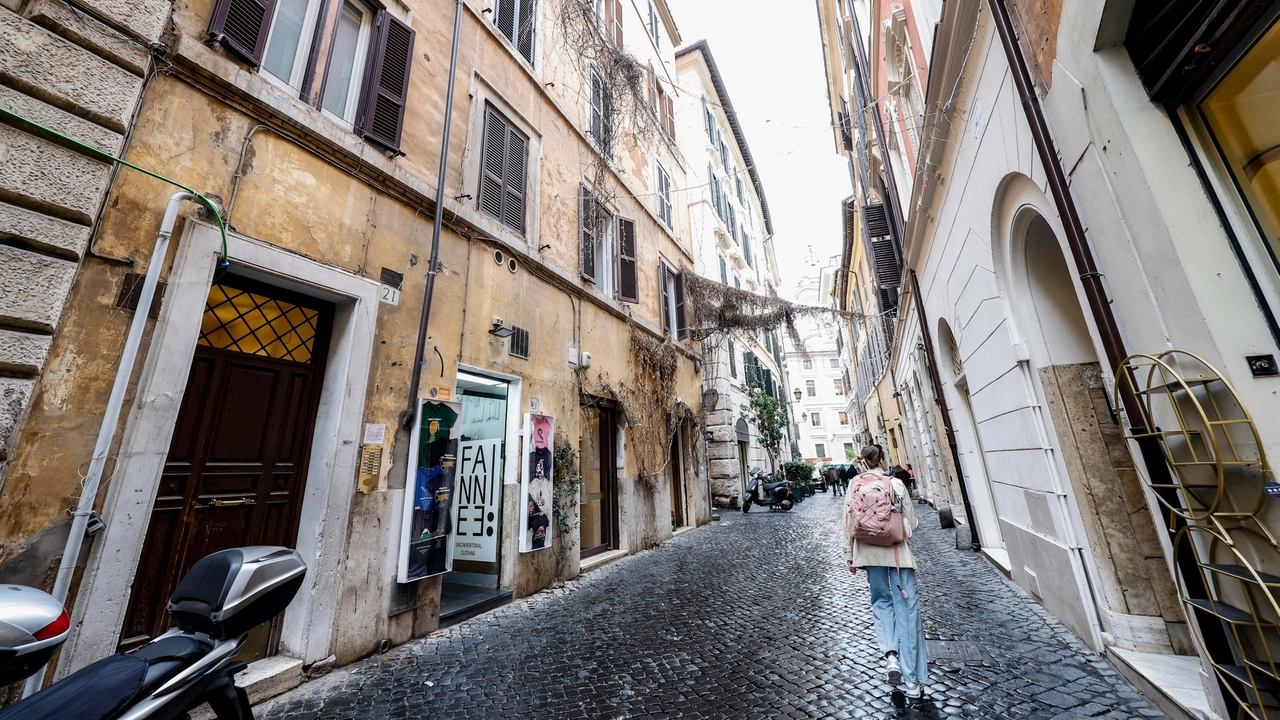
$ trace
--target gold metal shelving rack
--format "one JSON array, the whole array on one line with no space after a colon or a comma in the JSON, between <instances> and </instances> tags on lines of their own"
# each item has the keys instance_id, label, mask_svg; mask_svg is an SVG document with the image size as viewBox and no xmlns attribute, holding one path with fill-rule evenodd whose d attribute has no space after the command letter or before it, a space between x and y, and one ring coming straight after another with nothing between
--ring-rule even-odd
<instances>
[{"instance_id":1,"label":"gold metal shelving rack","mask_svg":"<svg viewBox=\"0 0 1280 720\"><path fill-rule=\"evenodd\" d=\"M1280 577L1262 571L1259 567L1280 568L1280 544L1262 516L1269 498L1262 485L1273 477L1255 423L1233 386L1208 361L1186 351L1172 350L1154 355L1135 355L1126 359L1117 373L1116 398L1131 392L1141 418L1131 418L1126 437L1159 445L1172 480L1156 484L1148 473L1143 478L1168 513L1174 556L1195 558L1195 571L1184 568L1174 573L1191 632L1224 688L1239 702L1239 718L1280 720L1280 603ZM1210 655L1199 621L1217 619L1232 644L1232 662L1219 662ZM1187 586L1186 572L1197 572L1207 591L1193 594Z\"/></svg>"}]
</instances>

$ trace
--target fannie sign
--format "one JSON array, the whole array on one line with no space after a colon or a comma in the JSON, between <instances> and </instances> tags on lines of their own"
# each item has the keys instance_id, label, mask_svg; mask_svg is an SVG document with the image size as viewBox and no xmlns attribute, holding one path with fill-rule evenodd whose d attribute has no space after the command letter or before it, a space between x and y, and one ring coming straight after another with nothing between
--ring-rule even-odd
<instances>
[{"instance_id":1,"label":"fannie sign","mask_svg":"<svg viewBox=\"0 0 1280 720\"><path fill-rule=\"evenodd\" d=\"M499 509L502 484L502 439L463 441L459 449L456 492L457 519L454 552L454 559L481 562L495 562L497 557Z\"/></svg>"}]
</instances>

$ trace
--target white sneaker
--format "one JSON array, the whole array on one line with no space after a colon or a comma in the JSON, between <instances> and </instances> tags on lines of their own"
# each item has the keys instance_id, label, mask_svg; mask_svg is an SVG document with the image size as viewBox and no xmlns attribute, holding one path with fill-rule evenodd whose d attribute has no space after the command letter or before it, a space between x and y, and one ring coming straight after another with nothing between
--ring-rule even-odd
<instances>
[{"instance_id":1,"label":"white sneaker","mask_svg":"<svg viewBox=\"0 0 1280 720\"><path fill-rule=\"evenodd\" d=\"M905 685L904 689L906 697L913 700L917 700L921 698L923 694L923 688L920 683L908 681Z\"/></svg>"},{"instance_id":2,"label":"white sneaker","mask_svg":"<svg viewBox=\"0 0 1280 720\"><path fill-rule=\"evenodd\" d=\"M889 684L895 686L901 684L902 680L902 676L898 659L896 653L890 653L885 656L886 662L886 671Z\"/></svg>"}]
</instances>

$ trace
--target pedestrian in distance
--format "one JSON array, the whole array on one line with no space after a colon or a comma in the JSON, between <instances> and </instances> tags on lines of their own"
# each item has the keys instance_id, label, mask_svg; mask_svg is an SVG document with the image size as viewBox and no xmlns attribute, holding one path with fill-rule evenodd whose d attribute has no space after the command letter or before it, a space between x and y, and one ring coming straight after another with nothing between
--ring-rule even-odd
<instances>
[{"instance_id":1,"label":"pedestrian in distance","mask_svg":"<svg viewBox=\"0 0 1280 720\"><path fill-rule=\"evenodd\" d=\"M833 496L839 495L843 495L843 482L846 475L846 466L836 466L835 478L831 485Z\"/></svg>"},{"instance_id":2,"label":"pedestrian in distance","mask_svg":"<svg viewBox=\"0 0 1280 720\"><path fill-rule=\"evenodd\" d=\"M884 659L887 680L892 686L902 685L907 698L912 701L922 699L924 686L928 681L926 640L924 636L914 558L910 545L910 538L918 523L910 496L904 483L887 472L887 459L882 449L871 444L862 450L861 458L870 469L852 479L846 500L842 536L849 571L856 575L859 568L864 569L869 586L877 642Z\"/></svg>"}]
</instances>

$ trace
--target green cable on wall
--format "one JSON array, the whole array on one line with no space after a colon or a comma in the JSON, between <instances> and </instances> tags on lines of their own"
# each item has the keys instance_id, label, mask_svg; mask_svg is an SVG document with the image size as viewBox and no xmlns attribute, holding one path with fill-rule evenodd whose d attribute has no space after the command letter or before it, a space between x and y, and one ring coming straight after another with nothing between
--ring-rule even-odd
<instances>
[{"instance_id":1,"label":"green cable on wall","mask_svg":"<svg viewBox=\"0 0 1280 720\"><path fill-rule=\"evenodd\" d=\"M209 211L216 221L221 234L222 248L220 264L224 266L229 262L226 226L214 203L201 193L173 180L114 156L76 139L12 112L0 106L0 117L11 119L53 136L69 144L93 158L104 162L120 164L177 187L195 196Z\"/></svg>"}]
</instances>

